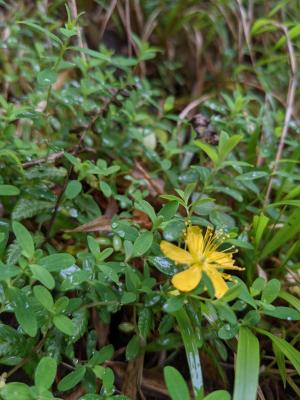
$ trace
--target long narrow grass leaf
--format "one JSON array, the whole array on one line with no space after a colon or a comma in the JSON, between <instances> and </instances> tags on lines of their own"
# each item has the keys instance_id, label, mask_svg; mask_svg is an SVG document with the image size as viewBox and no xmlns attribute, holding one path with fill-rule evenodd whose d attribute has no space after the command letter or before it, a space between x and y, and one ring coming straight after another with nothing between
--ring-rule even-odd
<instances>
[{"instance_id":1,"label":"long narrow grass leaf","mask_svg":"<svg viewBox=\"0 0 300 400\"><path fill-rule=\"evenodd\" d=\"M255 335L246 327L242 326L239 331L239 336L235 374L234 391L233 400L256 400L259 374L259 342Z\"/></svg>"},{"instance_id":2,"label":"long narrow grass leaf","mask_svg":"<svg viewBox=\"0 0 300 400\"><path fill-rule=\"evenodd\" d=\"M203 379L202 374L201 363L197 344L198 342L195 334L193 330L192 325L187 313L184 308L182 308L173 313L177 320L184 345L185 349L191 377L193 388L195 395L195 400L202 400L204 395L203 388Z\"/></svg>"},{"instance_id":3,"label":"long narrow grass leaf","mask_svg":"<svg viewBox=\"0 0 300 400\"><path fill-rule=\"evenodd\" d=\"M300 373L300 352L297 350L290 344L285 340L279 337L274 335L267 331L263 329L257 328L256 330L260 333L270 338L274 344L278 347L289 360L293 365L299 375Z\"/></svg>"}]
</instances>

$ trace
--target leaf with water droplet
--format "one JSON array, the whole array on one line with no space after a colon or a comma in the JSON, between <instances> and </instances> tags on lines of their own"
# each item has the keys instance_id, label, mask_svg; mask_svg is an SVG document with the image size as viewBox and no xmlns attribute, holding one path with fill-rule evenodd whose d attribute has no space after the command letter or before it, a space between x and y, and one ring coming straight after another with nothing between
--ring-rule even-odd
<instances>
[{"instance_id":1,"label":"leaf with water droplet","mask_svg":"<svg viewBox=\"0 0 300 400\"><path fill-rule=\"evenodd\" d=\"M264 310L263 314L276 318L281 319L285 319L289 321L299 321L300 319L300 314L298 311L288 307L278 306L280 307L276 307L275 310Z\"/></svg>"},{"instance_id":2,"label":"leaf with water droplet","mask_svg":"<svg viewBox=\"0 0 300 400\"><path fill-rule=\"evenodd\" d=\"M40 71L37 76L37 80L39 85L43 86L47 86L51 85L56 82L57 78L57 74L54 70L46 69L41 71Z\"/></svg>"},{"instance_id":3,"label":"leaf with water droplet","mask_svg":"<svg viewBox=\"0 0 300 400\"><path fill-rule=\"evenodd\" d=\"M225 323L218 331L218 335L221 339L226 340L232 339L237 333L239 328L238 325L230 325L229 323Z\"/></svg>"},{"instance_id":4,"label":"leaf with water droplet","mask_svg":"<svg viewBox=\"0 0 300 400\"><path fill-rule=\"evenodd\" d=\"M171 276L175 275L180 270L172 261L165 257L155 256L157 257L152 257L149 259L152 264L161 272L166 275Z\"/></svg>"}]
</instances>

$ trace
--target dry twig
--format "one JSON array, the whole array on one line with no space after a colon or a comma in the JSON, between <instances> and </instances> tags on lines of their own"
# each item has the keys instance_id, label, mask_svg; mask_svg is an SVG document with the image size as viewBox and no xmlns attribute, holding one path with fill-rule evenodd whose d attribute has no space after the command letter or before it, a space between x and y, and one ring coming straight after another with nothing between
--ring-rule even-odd
<instances>
[{"instance_id":1,"label":"dry twig","mask_svg":"<svg viewBox=\"0 0 300 400\"><path fill-rule=\"evenodd\" d=\"M72 18L76 20L78 18L78 14L77 9L76 0L68 0L68 4L70 9ZM83 49L85 47L83 43L82 31L80 27L78 27L77 34L78 46ZM84 53L82 52L81 51L81 56L84 61L86 62L86 57Z\"/></svg>"},{"instance_id":2,"label":"dry twig","mask_svg":"<svg viewBox=\"0 0 300 400\"><path fill-rule=\"evenodd\" d=\"M293 45L288 33L286 26L276 23L275 25L281 29L284 33L286 37L290 66L290 77L286 105L287 103L284 124L281 134L272 170L266 194L265 199L265 205L269 202L274 176L277 170L282 154L285 142L286 137L288 132L289 124L293 113L293 109L297 84L297 64L296 57Z\"/></svg>"}]
</instances>

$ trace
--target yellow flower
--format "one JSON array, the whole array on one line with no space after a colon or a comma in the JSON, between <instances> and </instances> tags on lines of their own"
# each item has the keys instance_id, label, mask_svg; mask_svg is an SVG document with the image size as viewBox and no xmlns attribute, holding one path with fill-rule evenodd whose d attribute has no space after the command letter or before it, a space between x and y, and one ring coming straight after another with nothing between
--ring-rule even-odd
<instances>
[{"instance_id":1,"label":"yellow flower","mask_svg":"<svg viewBox=\"0 0 300 400\"><path fill-rule=\"evenodd\" d=\"M244 270L234 265L233 254L232 248L222 251L216 251L226 238L221 233L217 233L208 228L203 238L201 229L197 226L188 226L186 234L186 244L189 251L185 250L166 241L161 241L160 246L161 250L165 256L179 264L185 264L190 267L182 272L173 275L172 282L175 288L183 292L188 292L197 287L201 279L203 270L208 275L214 287L216 297L219 298L223 296L228 289L225 279L230 280L231 276L222 272L223 269Z\"/></svg>"}]
</instances>

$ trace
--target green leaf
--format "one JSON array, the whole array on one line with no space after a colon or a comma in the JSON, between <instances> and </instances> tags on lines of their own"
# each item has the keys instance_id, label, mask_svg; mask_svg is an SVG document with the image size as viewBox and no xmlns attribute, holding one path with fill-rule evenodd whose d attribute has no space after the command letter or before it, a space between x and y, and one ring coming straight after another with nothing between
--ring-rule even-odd
<instances>
[{"instance_id":1,"label":"green leaf","mask_svg":"<svg viewBox=\"0 0 300 400\"><path fill-rule=\"evenodd\" d=\"M85 374L86 370L86 368L82 366L78 366L75 370L67 375L59 382L58 386L58 390L63 392L71 389L81 382Z\"/></svg>"},{"instance_id":2,"label":"green leaf","mask_svg":"<svg viewBox=\"0 0 300 400\"><path fill-rule=\"evenodd\" d=\"M300 319L300 312L296 310L286 307L279 306L274 310L265 310L262 312L266 315L277 318L281 319L285 319L291 321L299 321Z\"/></svg>"},{"instance_id":3,"label":"green leaf","mask_svg":"<svg viewBox=\"0 0 300 400\"><path fill-rule=\"evenodd\" d=\"M33 257L34 253L34 243L31 235L29 231L20 223L16 221L13 221L12 226L13 231L20 246L21 246L23 255L27 258L30 259Z\"/></svg>"},{"instance_id":4,"label":"green leaf","mask_svg":"<svg viewBox=\"0 0 300 400\"><path fill-rule=\"evenodd\" d=\"M74 327L74 330L71 341L74 343L78 341L85 333L87 331L89 316L88 310L85 308L80 308L73 312L72 318L72 322Z\"/></svg>"},{"instance_id":5,"label":"green leaf","mask_svg":"<svg viewBox=\"0 0 300 400\"><path fill-rule=\"evenodd\" d=\"M219 390L215 391L206 396L205 396L203 400L230 400L231 398L231 396L228 391L222 390Z\"/></svg>"},{"instance_id":6,"label":"green leaf","mask_svg":"<svg viewBox=\"0 0 300 400\"><path fill-rule=\"evenodd\" d=\"M3 184L1 185L0 186L0 196L12 196L19 195L20 191L16 186Z\"/></svg>"},{"instance_id":7,"label":"green leaf","mask_svg":"<svg viewBox=\"0 0 300 400\"><path fill-rule=\"evenodd\" d=\"M219 163L219 156L215 148L208 144L200 141L198 140L199 141L195 141L194 144L205 152L209 158L213 161L213 162L216 167Z\"/></svg>"},{"instance_id":8,"label":"green leaf","mask_svg":"<svg viewBox=\"0 0 300 400\"><path fill-rule=\"evenodd\" d=\"M108 393L112 391L114 382L114 374L111 368L105 368L103 373L102 376L102 383L106 392L108 392Z\"/></svg>"},{"instance_id":9,"label":"green leaf","mask_svg":"<svg viewBox=\"0 0 300 400\"><path fill-rule=\"evenodd\" d=\"M140 312L139 314L138 325L139 332L141 336L145 339L146 339L150 331L152 323L152 314L149 308L143 308Z\"/></svg>"},{"instance_id":10,"label":"green leaf","mask_svg":"<svg viewBox=\"0 0 300 400\"><path fill-rule=\"evenodd\" d=\"M281 290L279 294L279 297L283 299L292 305L296 310L300 312L300 299L299 299L291 294L283 290Z\"/></svg>"},{"instance_id":11,"label":"green leaf","mask_svg":"<svg viewBox=\"0 0 300 400\"><path fill-rule=\"evenodd\" d=\"M135 290L139 288L141 284L141 280L140 280L139 276L136 271L130 268L127 268L125 272L125 281L127 290L130 291L135 292Z\"/></svg>"},{"instance_id":12,"label":"green leaf","mask_svg":"<svg viewBox=\"0 0 300 400\"><path fill-rule=\"evenodd\" d=\"M61 297L60 297L55 301L54 308L54 312L57 314L64 312L65 312L69 304L70 300L68 297L64 296Z\"/></svg>"},{"instance_id":13,"label":"green leaf","mask_svg":"<svg viewBox=\"0 0 300 400\"><path fill-rule=\"evenodd\" d=\"M129 292L124 291L121 298L121 303L124 304L129 304L135 302L137 297L135 293Z\"/></svg>"},{"instance_id":14,"label":"green leaf","mask_svg":"<svg viewBox=\"0 0 300 400\"><path fill-rule=\"evenodd\" d=\"M254 310L250 310L245 316L243 320L243 324L251 327L257 325L261 318L260 314L258 311Z\"/></svg>"},{"instance_id":15,"label":"green leaf","mask_svg":"<svg viewBox=\"0 0 300 400\"><path fill-rule=\"evenodd\" d=\"M261 296L262 301L266 302L267 303L272 303L278 296L280 291L281 285L279 280L275 279L271 279L265 286L262 292L262 298Z\"/></svg>"},{"instance_id":16,"label":"green leaf","mask_svg":"<svg viewBox=\"0 0 300 400\"><path fill-rule=\"evenodd\" d=\"M89 249L93 255L96 259L100 256L100 249L99 244L95 239L95 238L91 236L87 236L87 240Z\"/></svg>"},{"instance_id":17,"label":"green leaf","mask_svg":"<svg viewBox=\"0 0 300 400\"><path fill-rule=\"evenodd\" d=\"M113 252L114 251L113 248L107 248L103 250L97 258L97 261L103 261L110 256Z\"/></svg>"},{"instance_id":18,"label":"green leaf","mask_svg":"<svg viewBox=\"0 0 300 400\"><path fill-rule=\"evenodd\" d=\"M174 102L175 100L174 96L168 96L165 101L163 107L164 111L167 112L168 112L172 110L174 106Z\"/></svg>"},{"instance_id":19,"label":"green leaf","mask_svg":"<svg viewBox=\"0 0 300 400\"><path fill-rule=\"evenodd\" d=\"M252 332L246 327L241 326L239 332L236 366L235 369L235 374L234 389L233 400L256 400L257 396L257 392L259 372L259 361L260 357L259 342Z\"/></svg>"},{"instance_id":20,"label":"green leaf","mask_svg":"<svg viewBox=\"0 0 300 400\"><path fill-rule=\"evenodd\" d=\"M218 312L220 319L224 321L228 321L229 323L233 325L237 324L237 319L235 314L231 308L227 305L220 302L221 303L216 303L215 306Z\"/></svg>"},{"instance_id":21,"label":"green leaf","mask_svg":"<svg viewBox=\"0 0 300 400\"><path fill-rule=\"evenodd\" d=\"M135 203L135 208L143 212L148 215L151 220L154 225L157 219L155 211L151 204L149 203L145 200L141 200L141 201Z\"/></svg>"},{"instance_id":22,"label":"green leaf","mask_svg":"<svg viewBox=\"0 0 300 400\"><path fill-rule=\"evenodd\" d=\"M220 301L226 303L231 301L235 299L240 295L242 291L242 287L238 284L235 285L229 288L229 290L224 294L220 300L217 300L217 302Z\"/></svg>"},{"instance_id":23,"label":"green leaf","mask_svg":"<svg viewBox=\"0 0 300 400\"><path fill-rule=\"evenodd\" d=\"M285 388L286 385L287 377L287 374L285 364L285 358L283 353L273 342L272 344L273 350L276 360L280 374L281 377Z\"/></svg>"},{"instance_id":24,"label":"green leaf","mask_svg":"<svg viewBox=\"0 0 300 400\"><path fill-rule=\"evenodd\" d=\"M152 244L153 240L153 236L152 232L148 231L145 231L138 236L133 245L133 252L132 257L137 257L141 256L147 252L150 248Z\"/></svg>"},{"instance_id":25,"label":"green leaf","mask_svg":"<svg viewBox=\"0 0 300 400\"><path fill-rule=\"evenodd\" d=\"M284 200L288 200L293 199L296 197L299 197L300 193L300 185L298 185L296 186L289 191L284 198Z\"/></svg>"},{"instance_id":26,"label":"green leaf","mask_svg":"<svg viewBox=\"0 0 300 400\"><path fill-rule=\"evenodd\" d=\"M238 326L237 324L233 325L228 323L226 323L218 329L218 337L224 340L228 340L233 338L237 335L238 331Z\"/></svg>"},{"instance_id":27,"label":"green leaf","mask_svg":"<svg viewBox=\"0 0 300 400\"><path fill-rule=\"evenodd\" d=\"M53 322L57 329L58 329L65 334L69 336L73 336L75 329L74 325L71 319L70 319L64 315L60 314L62 315L58 315L54 316L53 321Z\"/></svg>"},{"instance_id":28,"label":"green leaf","mask_svg":"<svg viewBox=\"0 0 300 400\"><path fill-rule=\"evenodd\" d=\"M50 210L54 207L54 203L49 201L36 200L32 199L27 199L21 198L16 205L12 213L12 218L15 220L20 220L33 217L33 216L41 214L45 212L50 212Z\"/></svg>"},{"instance_id":29,"label":"green leaf","mask_svg":"<svg viewBox=\"0 0 300 400\"><path fill-rule=\"evenodd\" d=\"M232 135L232 136L227 139L228 140L222 141L220 140L218 148L219 158L222 161L227 157L229 153L233 150L242 139L243 137L243 135Z\"/></svg>"},{"instance_id":30,"label":"green leaf","mask_svg":"<svg viewBox=\"0 0 300 400\"><path fill-rule=\"evenodd\" d=\"M167 200L178 203L179 204L180 204L185 207L185 203L181 198L174 195L170 195L166 194L167 195L161 195L160 197Z\"/></svg>"},{"instance_id":31,"label":"green leaf","mask_svg":"<svg viewBox=\"0 0 300 400\"><path fill-rule=\"evenodd\" d=\"M34 381L36 386L42 387L46 389L49 389L52 385L56 376L57 369L57 365L56 360L48 356L42 358L36 368Z\"/></svg>"},{"instance_id":32,"label":"green leaf","mask_svg":"<svg viewBox=\"0 0 300 400\"><path fill-rule=\"evenodd\" d=\"M0 389L0 393L1 397L2 400L33 400L32 393L29 387L25 384L23 383L13 382L7 384Z\"/></svg>"},{"instance_id":33,"label":"green leaf","mask_svg":"<svg viewBox=\"0 0 300 400\"><path fill-rule=\"evenodd\" d=\"M182 308L173 313L177 321L184 345L189 368L192 383L195 396L195 400L201 400L204 394L203 391L203 381L202 374L201 363L199 355L198 345L199 339L193 330L191 322L185 309Z\"/></svg>"},{"instance_id":34,"label":"green leaf","mask_svg":"<svg viewBox=\"0 0 300 400\"><path fill-rule=\"evenodd\" d=\"M287 205L291 206L300 207L300 200L296 200L290 199L292 200L286 199L288 200L283 200L275 203L269 204L268 207L273 207Z\"/></svg>"},{"instance_id":35,"label":"green leaf","mask_svg":"<svg viewBox=\"0 0 300 400\"><path fill-rule=\"evenodd\" d=\"M177 201L170 201L170 202L164 205L160 210L158 214L158 216L162 216L163 217L165 221L169 221L176 213L179 205Z\"/></svg>"},{"instance_id":36,"label":"green leaf","mask_svg":"<svg viewBox=\"0 0 300 400\"><path fill-rule=\"evenodd\" d=\"M176 265L176 264L167 258L165 257L155 256L157 257L149 257L149 261L161 272L166 275L171 276L175 275L176 273L180 271L180 270Z\"/></svg>"},{"instance_id":37,"label":"green leaf","mask_svg":"<svg viewBox=\"0 0 300 400\"><path fill-rule=\"evenodd\" d=\"M114 381L114 375L113 371L109 368L106 368L102 366L95 366L93 369L94 374L95 372L96 377L102 380L102 383L105 389L105 391L109 392L112 390Z\"/></svg>"},{"instance_id":38,"label":"green leaf","mask_svg":"<svg viewBox=\"0 0 300 400\"><path fill-rule=\"evenodd\" d=\"M270 20L272 19L262 18L258 18L260 19L255 20L251 30L251 35L256 35L260 33L270 31L268 30L273 30L272 25L274 21Z\"/></svg>"},{"instance_id":39,"label":"green leaf","mask_svg":"<svg viewBox=\"0 0 300 400\"><path fill-rule=\"evenodd\" d=\"M71 200L77 197L81 191L82 189L82 183L77 180L72 180L70 181L69 181L65 191L65 196L66 198Z\"/></svg>"},{"instance_id":40,"label":"green leaf","mask_svg":"<svg viewBox=\"0 0 300 400\"><path fill-rule=\"evenodd\" d=\"M256 246L258 246L261 240L261 239L266 227L267 227L269 220L270 219L263 214L258 215L260 216L254 216L253 221L253 225L255 233L255 240Z\"/></svg>"},{"instance_id":41,"label":"green leaf","mask_svg":"<svg viewBox=\"0 0 300 400\"><path fill-rule=\"evenodd\" d=\"M114 347L110 344L111 345L107 345L101 348L100 351L95 352L95 353L89 362L92 365L102 364L103 363L111 358L112 358L114 351Z\"/></svg>"},{"instance_id":42,"label":"green leaf","mask_svg":"<svg viewBox=\"0 0 300 400\"><path fill-rule=\"evenodd\" d=\"M105 54L101 53L101 52L86 48L76 47L77 46L73 46L69 49L76 51L87 54L88 55L91 57L98 59L107 63L111 63L111 57L110 57Z\"/></svg>"},{"instance_id":43,"label":"green leaf","mask_svg":"<svg viewBox=\"0 0 300 400\"><path fill-rule=\"evenodd\" d=\"M237 180L246 181L251 181L262 178L268 176L268 173L267 173L263 171L253 171L243 174L240 175L236 177Z\"/></svg>"},{"instance_id":44,"label":"green leaf","mask_svg":"<svg viewBox=\"0 0 300 400\"><path fill-rule=\"evenodd\" d=\"M136 358L139 353L140 349L140 340L139 336L135 335L130 339L126 347L126 358L128 361L133 359Z\"/></svg>"},{"instance_id":45,"label":"green leaf","mask_svg":"<svg viewBox=\"0 0 300 400\"><path fill-rule=\"evenodd\" d=\"M256 328L257 331L262 334L270 338L274 344L278 347L289 360L293 365L299 374L300 374L300 352L293 347L293 346L283 339L279 337L272 334L264 329Z\"/></svg>"},{"instance_id":46,"label":"green leaf","mask_svg":"<svg viewBox=\"0 0 300 400\"><path fill-rule=\"evenodd\" d=\"M39 265L46 268L49 272L58 272L71 266L75 264L75 259L72 255L65 253L56 253L51 255L43 257L38 261Z\"/></svg>"},{"instance_id":47,"label":"green leaf","mask_svg":"<svg viewBox=\"0 0 300 400\"><path fill-rule=\"evenodd\" d=\"M264 288L266 284L265 278L259 277L257 278L256 278L252 285L251 284L250 291L251 295L254 297L261 293Z\"/></svg>"},{"instance_id":48,"label":"green leaf","mask_svg":"<svg viewBox=\"0 0 300 400\"><path fill-rule=\"evenodd\" d=\"M177 189L175 189L179 195L182 195L182 197L186 204L188 204L188 202L192 193L194 192L196 185L195 181L187 185L183 193L182 192L181 190Z\"/></svg>"},{"instance_id":49,"label":"green leaf","mask_svg":"<svg viewBox=\"0 0 300 400\"><path fill-rule=\"evenodd\" d=\"M291 40L294 39L300 35L300 24L298 24L292 28L288 31L288 35ZM277 49L281 47L285 44L287 40L286 35L283 35L277 42L275 45L275 49Z\"/></svg>"},{"instance_id":50,"label":"green leaf","mask_svg":"<svg viewBox=\"0 0 300 400\"><path fill-rule=\"evenodd\" d=\"M0 281L6 281L6 280L18 275L22 273L22 270L19 268L15 267L11 265L5 265L0 263Z\"/></svg>"},{"instance_id":51,"label":"green leaf","mask_svg":"<svg viewBox=\"0 0 300 400\"><path fill-rule=\"evenodd\" d=\"M51 290L52 289L55 287L55 281L54 279L48 270L43 267L39 265L32 264L31 266L30 264L30 269L33 275L32 278L37 280L49 289Z\"/></svg>"},{"instance_id":52,"label":"green leaf","mask_svg":"<svg viewBox=\"0 0 300 400\"><path fill-rule=\"evenodd\" d=\"M242 248L250 250L252 250L254 249L253 245L248 242L249 241L243 240L233 239L230 239L226 240L226 243L232 244L233 246Z\"/></svg>"},{"instance_id":53,"label":"green leaf","mask_svg":"<svg viewBox=\"0 0 300 400\"><path fill-rule=\"evenodd\" d=\"M109 184L104 181L100 181L99 188L100 186L100 189L106 198L107 198L111 197L112 194L112 190Z\"/></svg>"},{"instance_id":54,"label":"green leaf","mask_svg":"<svg viewBox=\"0 0 300 400\"><path fill-rule=\"evenodd\" d=\"M64 44L63 43L60 38L52 33L46 29L32 22L28 21L18 21L19 24L22 24L30 27L38 31L43 33L55 42L59 44L60 45Z\"/></svg>"},{"instance_id":55,"label":"green leaf","mask_svg":"<svg viewBox=\"0 0 300 400\"><path fill-rule=\"evenodd\" d=\"M183 307L184 301L184 297L182 296L173 296L169 298L165 304L164 303L163 309L165 312L172 313L179 310Z\"/></svg>"},{"instance_id":56,"label":"green leaf","mask_svg":"<svg viewBox=\"0 0 300 400\"><path fill-rule=\"evenodd\" d=\"M259 256L259 260L263 259L275 251L300 232L300 209L296 208L291 214L285 224L284 227L279 230L273 235L272 239L268 242Z\"/></svg>"},{"instance_id":57,"label":"green leaf","mask_svg":"<svg viewBox=\"0 0 300 400\"><path fill-rule=\"evenodd\" d=\"M188 400L190 399L188 386L179 371L178 371L174 368L170 366L166 366L164 369L164 379L169 393L172 400Z\"/></svg>"},{"instance_id":58,"label":"green leaf","mask_svg":"<svg viewBox=\"0 0 300 400\"><path fill-rule=\"evenodd\" d=\"M14 290L15 293L14 298L16 306L15 307L15 312L16 318L18 322L22 328L29 336L34 337L37 333L38 326L37 325L37 320L34 312L32 308L28 303L28 301L24 293L23 294L20 290L16 291Z\"/></svg>"},{"instance_id":59,"label":"green leaf","mask_svg":"<svg viewBox=\"0 0 300 400\"><path fill-rule=\"evenodd\" d=\"M51 312L53 309L54 304L52 295L51 294L45 287L38 285L33 287L33 293L35 297L44 307L46 309Z\"/></svg>"},{"instance_id":60,"label":"green leaf","mask_svg":"<svg viewBox=\"0 0 300 400\"><path fill-rule=\"evenodd\" d=\"M40 71L37 75L37 80L39 85L43 86L47 86L51 85L55 83L57 79L57 75L56 71L48 69L47 69Z\"/></svg>"}]
</instances>

